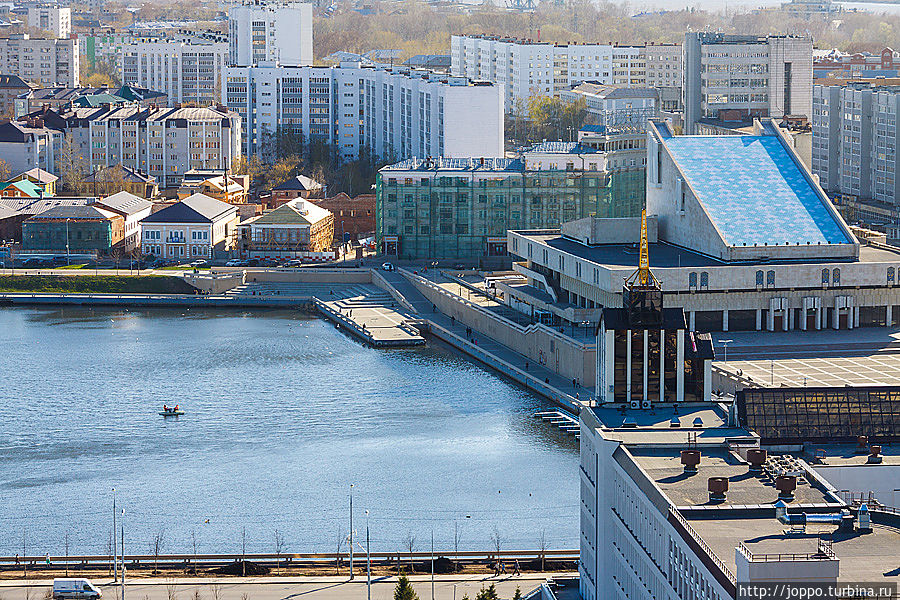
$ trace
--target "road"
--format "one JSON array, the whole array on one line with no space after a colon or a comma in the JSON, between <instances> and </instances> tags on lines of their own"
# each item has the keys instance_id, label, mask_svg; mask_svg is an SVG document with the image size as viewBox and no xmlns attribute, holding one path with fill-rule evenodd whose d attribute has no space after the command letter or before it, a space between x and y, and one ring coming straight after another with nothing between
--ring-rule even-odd
<instances>
[{"instance_id":1,"label":"road","mask_svg":"<svg viewBox=\"0 0 900 600\"><path fill-rule=\"evenodd\" d=\"M201 584L196 579L148 580L136 580L126 586L126 599L132 600L291 600L302 598L320 600L367 600L366 576L358 576L354 582L348 582L346 577L311 577L299 579L259 578L230 578L218 580L206 580ZM507 600L512 598L518 586L523 595L539 586L548 576L539 574L528 574L522 577L502 576L496 580L482 575L438 576L434 584L435 600L461 600L465 594L472 600L478 591L494 582L501 599ZM0 596L4 600L42 600L50 589L49 582L23 587L20 581L1 581ZM376 600L391 600L397 578L381 578L373 581L371 599ZM430 576L411 576L413 586L421 600L432 600ZM108 578L93 581L99 585L106 600L119 599L119 588L111 585Z\"/></svg>"}]
</instances>

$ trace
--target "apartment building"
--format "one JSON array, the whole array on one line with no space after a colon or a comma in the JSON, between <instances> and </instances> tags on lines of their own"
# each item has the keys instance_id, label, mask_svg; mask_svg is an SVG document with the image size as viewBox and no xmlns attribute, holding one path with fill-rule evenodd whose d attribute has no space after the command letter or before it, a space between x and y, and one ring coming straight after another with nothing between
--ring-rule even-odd
<instances>
[{"instance_id":1,"label":"apartment building","mask_svg":"<svg viewBox=\"0 0 900 600\"><path fill-rule=\"evenodd\" d=\"M507 256L506 230L558 228L562 223L589 216L622 217L639 216L645 197L645 157L644 135L636 132L619 136L618 143L603 150L578 143L550 142L537 145L514 159L503 158L411 159L382 168L376 179L376 235L381 252L403 258L476 259Z\"/></svg>"},{"instance_id":2,"label":"apartment building","mask_svg":"<svg viewBox=\"0 0 900 600\"><path fill-rule=\"evenodd\" d=\"M67 7L47 6L39 6L37 7L29 7L27 11L27 23L28 27L49 32L59 39L64 39L69 37L72 29L71 8Z\"/></svg>"},{"instance_id":3,"label":"apartment building","mask_svg":"<svg viewBox=\"0 0 900 600\"><path fill-rule=\"evenodd\" d=\"M505 107L507 111L515 111L519 103L533 94L554 95L586 81L602 84L618 84L635 87L651 86L671 89L674 93L667 94L667 109L675 110L679 104L682 73L681 44L624 46L609 44L559 44L495 36L468 36L456 35L451 37L451 71L453 75L494 82L505 86Z\"/></svg>"},{"instance_id":4,"label":"apartment building","mask_svg":"<svg viewBox=\"0 0 900 600\"><path fill-rule=\"evenodd\" d=\"M150 38L137 38L123 47L122 64L122 80L124 84L149 88L166 94L171 104L184 103L196 103L204 106L220 102L224 85L224 72L228 59L228 43L223 35L205 34L174 39Z\"/></svg>"},{"instance_id":5,"label":"apartment building","mask_svg":"<svg viewBox=\"0 0 900 600\"><path fill-rule=\"evenodd\" d=\"M605 127L634 129L644 131L648 120L659 116L659 92L652 88L630 88L625 86L605 85L590 83L583 83L569 90L560 92L559 98L571 102L584 100L586 110L596 124Z\"/></svg>"},{"instance_id":6,"label":"apartment building","mask_svg":"<svg viewBox=\"0 0 900 600\"><path fill-rule=\"evenodd\" d=\"M116 65L120 72L124 53L125 47L133 41L132 34L127 32L118 32L114 30L93 30L89 32L80 32L76 34L78 39L82 55L90 67L94 67L100 62L109 62Z\"/></svg>"},{"instance_id":7,"label":"apartment building","mask_svg":"<svg viewBox=\"0 0 900 600\"><path fill-rule=\"evenodd\" d=\"M253 0L229 9L229 34L230 46L229 65L251 67L266 62L289 66L302 66L311 65L313 61L312 4L296 2L267 2L263 0Z\"/></svg>"},{"instance_id":8,"label":"apartment building","mask_svg":"<svg viewBox=\"0 0 900 600\"><path fill-rule=\"evenodd\" d=\"M83 157L85 171L93 171L118 165L153 176L161 186L170 187L178 184L186 171L193 169L212 169L223 170L231 166L233 159L240 156L241 122L239 115L228 111L224 106L205 108L171 108L125 105L88 108L73 108L57 111L49 109L35 113L32 119L39 118L49 126L64 132L68 142Z\"/></svg>"},{"instance_id":9,"label":"apartment building","mask_svg":"<svg viewBox=\"0 0 900 600\"><path fill-rule=\"evenodd\" d=\"M26 81L46 87L58 86L75 87L79 86L79 45L76 39L46 39L32 38L27 34L19 34L0 39L0 73L16 74Z\"/></svg>"},{"instance_id":10,"label":"apartment building","mask_svg":"<svg viewBox=\"0 0 900 600\"><path fill-rule=\"evenodd\" d=\"M33 118L22 121L12 121L0 124L0 155L12 172L17 173L37 168L50 172L56 172L56 165L63 139L63 134L58 130L46 127L42 120Z\"/></svg>"},{"instance_id":11,"label":"apartment building","mask_svg":"<svg viewBox=\"0 0 900 600\"><path fill-rule=\"evenodd\" d=\"M473 82L465 78L399 68L366 67L357 62L344 62L334 67L231 67L227 68L226 105L244 119L244 152L249 155L261 155L269 152L272 134L279 131L302 135L305 140L318 139L335 145L342 160L354 160L368 148L378 157L399 159L433 156L457 157L472 156L502 157L504 150L504 125L501 87L487 82Z\"/></svg>"},{"instance_id":12,"label":"apartment building","mask_svg":"<svg viewBox=\"0 0 900 600\"><path fill-rule=\"evenodd\" d=\"M756 117L782 118L787 115L800 115L809 117L812 107L812 39L808 36L767 36L739 35L705 32L688 32L684 38L684 126L687 133L697 133L698 123L705 120L730 122L749 121Z\"/></svg>"},{"instance_id":13,"label":"apartment building","mask_svg":"<svg viewBox=\"0 0 900 600\"><path fill-rule=\"evenodd\" d=\"M900 86L885 86L874 84L853 84L845 86L813 86L813 111L811 122L813 132L812 149L812 172L819 176L820 185L831 194L839 196L844 214L853 220L886 227L888 236L896 239L900 233L900 184L897 180L898 143L897 116L900 109Z\"/></svg>"}]
</instances>

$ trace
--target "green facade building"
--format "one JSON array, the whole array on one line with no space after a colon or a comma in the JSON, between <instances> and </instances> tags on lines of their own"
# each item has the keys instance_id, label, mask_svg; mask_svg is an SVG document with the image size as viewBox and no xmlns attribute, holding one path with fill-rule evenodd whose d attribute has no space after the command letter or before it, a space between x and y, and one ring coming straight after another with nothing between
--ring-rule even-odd
<instances>
[{"instance_id":1,"label":"green facade building","mask_svg":"<svg viewBox=\"0 0 900 600\"><path fill-rule=\"evenodd\" d=\"M558 229L562 223L589 216L604 217L640 217L645 197L644 151L632 151L633 158L617 156L573 143L544 143L513 159L453 159L407 160L381 169L376 179L376 233L379 250L386 255L406 259L479 259L506 255L506 231L522 229Z\"/></svg>"}]
</instances>

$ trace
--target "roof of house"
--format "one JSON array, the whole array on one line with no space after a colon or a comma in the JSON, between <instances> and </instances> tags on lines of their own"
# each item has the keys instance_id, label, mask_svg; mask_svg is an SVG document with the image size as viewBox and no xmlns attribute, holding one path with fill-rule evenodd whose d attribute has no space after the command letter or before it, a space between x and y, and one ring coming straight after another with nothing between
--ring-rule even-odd
<instances>
[{"instance_id":1,"label":"roof of house","mask_svg":"<svg viewBox=\"0 0 900 600\"><path fill-rule=\"evenodd\" d=\"M294 199L260 216L249 220L246 224L255 225L290 225L294 224L305 225L315 224L331 215L329 211L303 199Z\"/></svg>"},{"instance_id":2,"label":"roof of house","mask_svg":"<svg viewBox=\"0 0 900 600\"><path fill-rule=\"evenodd\" d=\"M25 81L20 77L16 75L0 75L0 88L9 89L9 88L18 89L30 89L36 87Z\"/></svg>"},{"instance_id":3,"label":"roof of house","mask_svg":"<svg viewBox=\"0 0 900 600\"><path fill-rule=\"evenodd\" d=\"M110 211L102 209L92 205L74 205L70 206L57 206L30 217L26 221L69 219L78 220L102 220L114 218L120 216Z\"/></svg>"},{"instance_id":4,"label":"roof of house","mask_svg":"<svg viewBox=\"0 0 900 600\"><path fill-rule=\"evenodd\" d=\"M535 145L527 150L528 153L571 154L593 154L600 153L600 150L574 142L547 141Z\"/></svg>"},{"instance_id":5,"label":"roof of house","mask_svg":"<svg viewBox=\"0 0 900 600\"><path fill-rule=\"evenodd\" d=\"M119 96L104 92L98 94L81 96L73 100L73 106L82 107L97 107L106 104L114 105L119 104L124 104L131 101Z\"/></svg>"},{"instance_id":6,"label":"roof of house","mask_svg":"<svg viewBox=\"0 0 900 600\"><path fill-rule=\"evenodd\" d=\"M273 190L296 190L307 191L322 189L322 184L309 177L302 175L298 175L274 187Z\"/></svg>"},{"instance_id":7,"label":"roof of house","mask_svg":"<svg viewBox=\"0 0 900 600\"><path fill-rule=\"evenodd\" d=\"M156 184L156 178L139 172L125 165L112 165L114 166L104 167L84 177L83 181L88 183L99 182L107 182L112 181L114 177L117 180L120 175L126 183L137 183Z\"/></svg>"},{"instance_id":8,"label":"roof of house","mask_svg":"<svg viewBox=\"0 0 900 600\"><path fill-rule=\"evenodd\" d=\"M27 178L30 180L35 180L39 183L44 184L52 183L58 181L59 177L40 168L33 168L17 175L12 179L19 178Z\"/></svg>"},{"instance_id":9,"label":"roof of house","mask_svg":"<svg viewBox=\"0 0 900 600\"><path fill-rule=\"evenodd\" d=\"M156 212L143 219L142 223L203 223L217 221L230 213L234 214L238 210L235 206L215 199L200 193L196 193L177 203Z\"/></svg>"},{"instance_id":10,"label":"roof of house","mask_svg":"<svg viewBox=\"0 0 900 600\"><path fill-rule=\"evenodd\" d=\"M17 122L10 121L6 123L0 124L0 142L17 143L24 143L28 141L31 136L43 135L49 131L45 128L32 128Z\"/></svg>"},{"instance_id":11,"label":"roof of house","mask_svg":"<svg viewBox=\"0 0 900 600\"><path fill-rule=\"evenodd\" d=\"M124 216L135 214L152 208L152 202L143 198L134 195L126 191L119 192L98 200L97 205L123 215Z\"/></svg>"},{"instance_id":12,"label":"roof of house","mask_svg":"<svg viewBox=\"0 0 900 600\"><path fill-rule=\"evenodd\" d=\"M569 90L572 93L608 99L631 98L657 98L658 92L655 88L634 87L618 84L604 84L593 82L584 82Z\"/></svg>"},{"instance_id":13,"label":"roof of house","mask_svg":"<svg viewBox=\"0 0 900 600\"><path fill-rule=\"evenodd\" d=\"M20 180L22 181L0 183L0 191L10 188L15 188L33 198L39 198L41 195L42 189L34 183L28 180Z\"/></svg>"},{"instance_id":14,"label":"roof of house","mask_svg":"<svg viewBox=\"0 0 900 600\"><path fill-rule=\"evenodd\" d=\"M451 64L451 55L426 54L412 56L402 64L414 67L439 68L450 68Z\"/></svg>"},{"instance_id":15,"label":"roof of house","mask_svg":"<svg viewBox=\"0 0 900 600\"><path fill-rule=\"evenodd\" d=\"M92 204L96 201L96 197L60 197L57 196L48 198L0 198L0 207L17 212L19 214L39 214L57 206L87 205Z\"/></svg>"},{"instance_id":16,"label":"roof of house","mask_svg":"<svg viewBox=\"0 0 900 600\"><path fill-rule=\"evenodd\" d=\"M810 178L806 176L777 136L725 135L719 136L672 136L663 140L704 208L728 245L736 246L795 244L806 242L813 244L852 244L838 219L825 205L826 200L816 189Z\"/></svg>"}]
</instances>

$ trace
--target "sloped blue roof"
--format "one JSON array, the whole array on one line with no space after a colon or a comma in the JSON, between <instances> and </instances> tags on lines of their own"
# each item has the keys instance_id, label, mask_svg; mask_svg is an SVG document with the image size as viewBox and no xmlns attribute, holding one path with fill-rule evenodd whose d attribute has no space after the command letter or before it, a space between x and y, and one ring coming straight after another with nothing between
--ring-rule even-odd
<instances>
[{"instance_id":1,"label":"sloped blue roof","mask_svg":"<svg viewBox=\"0 0 900 600\"><path fill-rule=\"evenodd\" d=\"M797 244L851 244L838 219L825 207L826 200L814 188L776 136L673 136L663 140L712 220L730 246Z\"/></svg>"}]
</instances>

